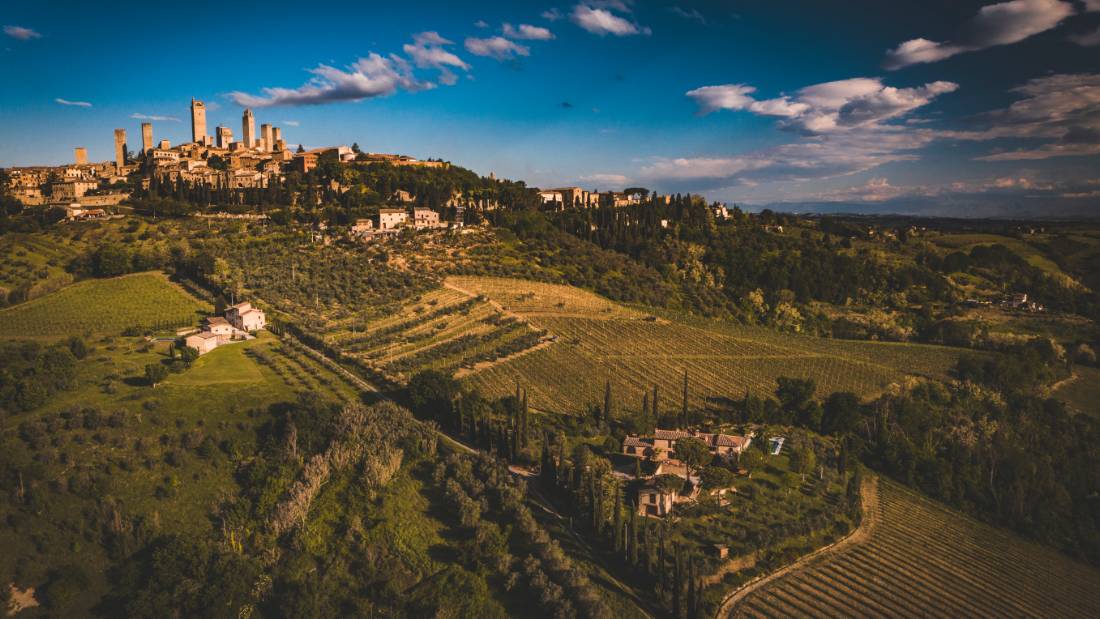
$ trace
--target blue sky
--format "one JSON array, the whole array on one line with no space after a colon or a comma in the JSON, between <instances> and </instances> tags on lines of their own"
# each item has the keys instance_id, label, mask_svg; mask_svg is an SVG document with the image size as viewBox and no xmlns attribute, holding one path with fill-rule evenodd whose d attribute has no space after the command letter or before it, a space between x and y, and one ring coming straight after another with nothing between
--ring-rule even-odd
<instances>
[{"instance_id":1,"label":"blue sky","mask_svg":"<svg viewBox=\"0 0 1100 619\"><path fill-rule=\"evenodd\" d=\"M614 0L480 4L447 2L365 3L198 2L185 13L178 3L19 2L0 7L0 78L6 86L0 93L0 166L67 162L74 146L86 146L94 160L111 158L113 128L124 127L136 141L142 114L153 118L156 139L189 140L188 101L193 96L207 101L209 130L222 123L239 135L242 104L251 106L260 121L281 126L288 142L316 146L357 142L364 150L432 157L542 186L576 184L605 190L635 184L660 190L700 192L719 200L747 203L841 201L871 204L913 198L959 204L958 196L1069 201L1076 205L1100 205L1100 0L1009 0L1005 2L653 2Z\"/></svg>"}]
</instances>

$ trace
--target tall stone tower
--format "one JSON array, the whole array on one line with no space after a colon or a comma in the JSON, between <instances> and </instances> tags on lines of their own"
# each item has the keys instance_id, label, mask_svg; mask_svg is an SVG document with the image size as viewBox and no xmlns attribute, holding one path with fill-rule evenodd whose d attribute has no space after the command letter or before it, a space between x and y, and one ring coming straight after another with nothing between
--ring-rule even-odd
<instances>
[{"instance_id":1,"label":"tall stone tower","mask_svg":"<svg viewBox=\"0 0 1100 619\"><path fill-rule=\"evenodd\" d=\"M245 109L242 118L242 140L246 148L253 148L255 145L255 140L256 136L255 131L255 121L253 113L250 109Z\"/></svg>"},{"instance_id":2,"label":"tall stone tower","mask_svg":"<svg viewBox=\"0 0 1100 619\"><path fill-rule=\"evenodd\" d=\"M192 136L192 141L198 144L206 144L206 112L204 102L196 100L192 97L191 106Z\"/></svg>"},{"instance_id":3,"label":"tall stone tower","mask_svg":"<svg viewBox=\"0 0 1100 619\"><path fill-rule=\"evenodd\" d=\"M272 151L273 139L272 126L266 123L261 125L261 134L264 144L264 150L268 151Z\"/></svg>"},{"instance_id":4,"label":"tall stone tower","mask_svg":"<svg viewBox=\"0 0 1100 619\"><path fill-rule=\"evenodd\" d=\"M148 153L153 147L153 134L152 123L141 123L142 141L142 153Z\"/></svg>"},{"instance_id":5,"label":"tall stone tower","mask_svg":"<svg viewBox=\"0 0 1100 619\"><path fill-rule=\"evenodd\" d=\"M126 133L125 129L114 129L114 138L116 165L120 168L126 164L126 152L127 148L126 141Z\"/></svg>"},{"instance_id":6,"label":"tall stone tower","mask_svg":"<svg viewBox=\"0 0 1100 619\"><path fill-rule=\"evenodd\" d=\"M75 164L79 166L87 164L87 152L85 147L74 147L74 154Z\"/></svg>"}]
</instances>

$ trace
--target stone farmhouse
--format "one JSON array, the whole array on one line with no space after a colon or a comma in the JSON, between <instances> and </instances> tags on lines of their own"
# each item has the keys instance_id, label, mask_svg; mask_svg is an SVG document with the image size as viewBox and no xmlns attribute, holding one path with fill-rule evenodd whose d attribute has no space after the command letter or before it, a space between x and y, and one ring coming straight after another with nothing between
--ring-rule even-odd
<instances>
[{"instance_id":1,"label":"stone farmhouse","mask_svg":"<svg viewBox=\"0 0 1100 619\"><path fill-rule=\"evenodd\" d=\"M649 460L657 463L656 469L637 489L637 513L642 516L662 517L668 514L677 505L696 501L701 491L699 478L690 474L688 466L670 455L675 453L676 441L687 438L698 439L708 446L712 454L727 461L736 459L751 443L753 436L742 436L714 433L656 429L652 436L629 436L624 439L622 449L623 455ZM662 475L673 475L684 480L684 484L678 489L663 487L655 480ZM726 500L727 489L719 489L713 492L721 503Z\"/></svg>"},{"instance_id":2,"label":"stone farmhouse","mask_svg":"<svg viewBox=\"0 0 1100 619\"><path fill-rule=\"evenodd\" d=\"M683 438L696 438L708 446L713 454L728 460L735 459L751 444L753 436L740 436L717 433L691 432L679 430L670 430L656 429L653 436L629 436L624 439L622 453L626 455L640 457L658 461L667 460L670 453L674 452L676 441Z\"/></svg>"},{"instance_id":3,"label":"stone farmhouse","mask_svg":"<svg viewBox=\"0 0 1100 619\"><path fill-rule=\"evenodd\" d=\"M204 354L232 341L252 338L250 333L266 327L266 319L263 311L251 306L250 302L242 302L227 308L224 316L214 316L206 318L203 323L201 330L186 337L184 341L186 346L196 349L200 355Z\"/></svg>"},{"instance_id":4,"label":"stone farmhouse","mask_svg":"<svg viewBox=\"0 0 1100 619\"><path fill-rule=\"evenodd\" d=\"M264 312L254 307L248 302L242 302L227 308L225 315L225 319L235 328L242 331L249 332L256 331L266 326L266 318Z\"/></svg>"}]
</instances>

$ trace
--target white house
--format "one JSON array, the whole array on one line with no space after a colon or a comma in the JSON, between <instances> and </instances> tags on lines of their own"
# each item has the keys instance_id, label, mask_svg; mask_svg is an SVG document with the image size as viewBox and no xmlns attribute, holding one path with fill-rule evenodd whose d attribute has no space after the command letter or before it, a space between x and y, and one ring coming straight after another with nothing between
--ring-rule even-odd
<instances>
[{"instance_id":1,"label":"white house","mask_svg":"<svg viewBox=\"0 0 1100 619\"><path fill-rule=\"evenodd\" d=\"M231 337L234 329L226 318L218 316L205 318L203 330L219 336Z\"/></svg>"},{"instance_id":2,"label":"white house","mask_svg":"<svg viewBox=\"0 0 1100 619\"><path fill-rule=\"evenodd\" d=\"M408 219L408 214L405 209L398 209L384 208L379 210L379 230L392 230L401 227L407 223Z\"/></svg>"},{"instance_id":3,"label":"white house","mask_svg":"<svg viewBox=\"0 0 1100 619\"><path fill-rule=\"evenodd\" d=\"M226 309L226 318L231 325L240 330L248 332L255 331L264 328L266 324L266 319L263 311L253 307L249 302L241 302Z\"/></svg>"},{"instance_id":4,"label":"white house","mask_svg":"<svg viewBox=\"0 0 1100 619\"><path fill-rule=\"evenodd\" d=\"M200 355L204 354L213 350L221 343L221 337L209 331L204 331L185 337L185 345L189 347L197 350Z\"/></svg>"},{"instance_id":5,"label":"white house","mask_svg":"<svg viewBox=\"0 0 1100 619\"><path fill-rule=\"evenodd\" d=\"M440 218L439 213L429 208L415 207L413 210L413 227L418 230L428 228L436 228L440 227Z\"/></svg>"}]
</instances>

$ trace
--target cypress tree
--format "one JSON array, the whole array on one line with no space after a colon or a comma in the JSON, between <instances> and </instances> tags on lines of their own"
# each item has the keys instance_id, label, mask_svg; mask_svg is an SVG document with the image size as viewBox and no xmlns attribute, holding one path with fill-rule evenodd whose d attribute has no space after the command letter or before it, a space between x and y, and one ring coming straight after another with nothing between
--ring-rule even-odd
<instances>
[{"instance_id":1,"label":"cypress tree","mask_svg":"<svg viewBox=\"0 0 1100 619\"><path fill-rule=\"evenodd\" d=\"M614 536L613 545L616 552L623 548L622 535L622 505L621 492L617 482L613 482L612 487L615 494L614 501L614 511L613 515L614 527Z\"/></svg>"},{"instance_id":2,"label":"cypress tree","mask_svg":"<svg viewBox=\"0 0 1100 619\"><path fill-rule=\"evenodd\" d=\"M648 420L649 416L649 395L647 391L643 395L643 399L641 412L641 416L642 420Z\"/></svg>"},{"instance_id":3,"label":"cypress tree","mask_svg":"<svg viewBox=\"0 0 1100 619\"><path fill-rule=\"evenodd\" d=\"M658 386L654 385L653 389L652 408L652 416L654 420L655 425L659 423L660 418L659 409L659 395Z\"/></svg>"},{"instance_id":4,"label":"cypress tree","mask_svg":"<svg viewBox=\"0 0 1100 619\"><path fill-rule=\"evenodd\" d=\"M672 588L672 616L676 619L681 619L682 615L682 599L684 574L682 554L679 546L676 546L674 558L674 570Z\"/></svg>"},{"instance_id":5,"label":"cypress tree","mask_svg":"<svg viewBox=\"0 0 1100 619\"><path fill-rule=\"evenodd\" d=\"M681 417L681 426L686 427L688 420L688 395L689 391L688 384L688 373L686 369L684 370L683 385L683 399Z\"/></svg>"},{"instance_id":6,"label":"cypress tree","mask_svg":"<svg viewBox=\"0 0 1100 619\"><path fill-rule=\"evenodd\" d=\"M631 565L637 567L639 556L638 540L637 521L637 509L630 509L628 544L628 560Z\"/></svg>"},{"instance_id":7,"label":"cypress tree","mask_svg":"<svg viewBox=\"0 0 1100 619\"><path fill-rule=\"evenodd\" d=\"M611 385L608 379L605 385L603 420L604 424L610 425L613 416L612 413L612 406L613 406Z\"/></svg>"},{"instance_id":8,"label":"cypress tree","mask_svg":"<svg viewBox=\"0 0 1100 619\"><path fill-rule=\"evenodd\" d=\"M528 401L526 389L524 389L521 410L522 411L521 418L521 445L526 448L528 444L528 432L529 428L528 423L529 414Z\"/></svg>"},{"instance_id":9,"label":"cypress tree","mask_svg":"<svg viewBox=\"0 0 1100 619\"><path fill-rule=\"evenodd\" d=\"M698 586L696 561L693 555L689 561L688 579L689 577L688 588L687 612L690 619L696 619L698 616Z\"/></svg>"}]
</instances>

